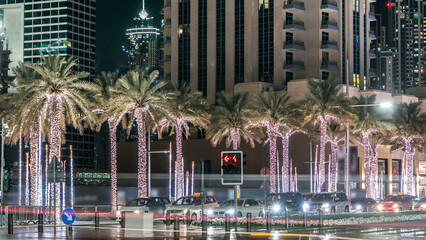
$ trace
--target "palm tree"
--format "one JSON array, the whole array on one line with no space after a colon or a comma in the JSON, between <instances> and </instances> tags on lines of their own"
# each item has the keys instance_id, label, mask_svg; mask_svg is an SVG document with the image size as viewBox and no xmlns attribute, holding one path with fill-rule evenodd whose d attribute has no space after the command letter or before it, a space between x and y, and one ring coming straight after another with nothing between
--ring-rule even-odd
<instances>
[{"instance_id":1,"label":"palm tree","mask_svg":"<svg viewBox=\"0 0 426 240\"><path fill-rule=\"evenodd\" d=\"M93 81L98 85L100 89L95 96L102 109L98 109L94 110L102 114L100 117L99 129L106 120L108 123L110 138L110 153L111 175L111 196L112 212L115 212L117 208L117 147L116 132L118 123L113 116L107 114L103 114L108 105L108 102L112 99L112 95L116 85L118 78L118 74L109 72L103 72Z\"/></svg>"},{"instance_id":2,"label":"palm tree","mask_svg":"<svg viewBox=\"0 0 426 240\"><path fill-rule=\"evenodd\" d=\"M173 85L173 90L168 92L164 102L164 106L166 111L160 123L161 128L160 132L162 132L164 128L171 127L174 131L176 135L176 160L175 167L177 174L176 182L177 198L182 197L184 193L184 175L182 151L183 132L187 138L190 134L190 124L191 125L206 129L209 118L206 109L207 104L201 92L192 92L189 86L185 83L180 83L182 84Z\"/></svg>"},{"instance_id":3,"label":"palm tree","mask_svg":"<svg viewBox=\"0 0 426 240\"><path fill-rule=\"evenodd\" d=\"M277 139L284 130L285 132L288 128L292 119L292 114L289 110L288 103L289 97L287 93L283 91L277 91L269 90L262 93L255 95L254 104L255 110L258 114L254 121L257 126L264 127L265 126L269 144L270 174L270 192L274 194L277 190L277 181L276 177L279 172L279 167L277 170ZM283 163L283 168L288 171L288 161ZM283 173L284 179L288 179L288 174ZM283 190L288 184L283 183Z\"/></svg>"},{"instance_id":4,"label":"palm tree","mask_svg":"<svg viewBox=\"0 0 426 240\"><path fill-rule=\"evenodd\" d=\"M416 194L414 186L413 170L414 158L415 153L417 149L421 149L421 143L424 143L424 138L422 137L426 132L426 113L421 113L420 102L416 102L414 103L405 103L399 104L396 108L394 112L393 119L393 123L396 129L397 136L393 138L395 145L405 152L406 164L406 179L407 184L406 188L404 192L407 194L414 195Z\"/></svg>"},{"instance_id":5,"label":"palm tree","mask_svg":"<svg viewBox=\"0 0 426 240\"><path fill-rule=\"evenodd\" d=\"M308 123L319 124L320 126L320 150L318 182L320 188L323 188L325 183L325 151L327 126L329 122L337 121L341 118L346 116L349 114L345 107L347 100L344 95L339 93L340 88L338 80L324 80L326 81L308 80L308 92L306 95L306 100L302 104L302 109L304 110L306 118L304 124Z\"/></svg>"},{"instance_id":6,"label":"palm tree","mask_svg":"<svg viewBox=\"0 0 426 240\"><path fill-rule=\"evenodd\" d=\"M329 124L328 126L327 137L327 142L330 142L331 148L331 157L329 160L330 169L329 173L329 177L328 192L335 192L337 189L337 154L340 141L341 142L345 140L345 131L341 128L341 124Z\"/></svg>"},{"instance_id":7,"label":"palm tree","mask_svg":"<svg viewBox=\"0 0 426 240\"><path fill-rule=\"evenodd\" d=\"M375 181L377 173L377 146L381 144L382 141L379 134L380 132L388 130L391 127L384 121L381 120L376 107L367 106L365 107L360 107L356 108L355 115L352 122L352 125L354 129L354 134L358 143L364 148L364 169L367 197L376 197L376 181ZM372 105L376 104L376 95L371 95L366 97L362 96L358 99L357 98L358 105Z\"/></svg>"},{"instance_id":8,"label":"palm tree","mask_svg":"<svg viewBox=\"0 0 426 240\"><path fill-rule=\"evenodd\" d=\"M77 129L82 133L86 125L91 126L95 126L96 120L90 108L89 92L95 92L97 89L95 85L81 79L88 76L86 72L74 73L73 68L78 65L75 59L62 57L57 52L46 55L41 54L41 64L25 63L15 70L18 83L16 87L19 93L18 95L26 104L19 104L13 118L14 128L15 133L19 133L19 136L29 136L29 141L31 146L37 146L39 137L43 134L47 137L50 143L50 161L54 158L60 159L63 131L68 123ZM32 158L37 157L37 148L32 148L31 151ZM34 202L38 189L32 189L32 201ZM31 174L34 179L39 171L36 166L32 166L35 172ZM32 164L36 164L36 160L32 159Z\"/></svg>"},{"instance_id":9,"label":"palm tree","mask_svg":"<svg viewBox=\"0 0 426 240\"><path fill-rule=\"evenodd\" d=\"M137 124L138 140L138 197L147 197L147 154L146 137L147 131L146 126L153 118L153 112L162 108L162 100L159 90L167 84L163 81L157 81L158 71L154 71L149 75L147 69L131 71L118 79L116 90L114 90L108 107L106 111L108 116L113 116L116 122L122 122L123 127L127 127L129 133L135 120Z\"/></svg>"},{"instance_id":10,"label":"palm tree","mask_svg":"<svg viewBox=\"0 0 426 240\"><path fill-rule=\"evenodd\" d=\"M255 141L261 142L260 133L252 123L251 120L253 115L248 106L248 93L239 94L241 93L234 94L230 93L226 93L222 91L218 95L217 104L214 109L210 120L210 124L207 130L207 138L209 138L214 146L216 146L226 137L226 146L229 147L232 143L232 149L237 150L239 146L241 139L242 138L254 148Z\"/></svg>"}]
</instances>

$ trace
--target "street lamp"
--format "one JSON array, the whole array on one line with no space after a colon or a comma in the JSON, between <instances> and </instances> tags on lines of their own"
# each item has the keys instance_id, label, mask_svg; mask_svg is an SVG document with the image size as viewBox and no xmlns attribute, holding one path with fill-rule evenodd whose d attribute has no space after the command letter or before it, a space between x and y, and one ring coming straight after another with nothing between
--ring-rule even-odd
<instances>
[{"instance_id":1,"label":"street lamp","mask_svg":"<svg viewBox=\"0 0 426 240\"><path fill-rule=\"evenodd\" d=\"M346 152L345 171L345 186L346 194L349 198L350 197L349 178L349 146L350 148L349 139L350 134L349 131L349 123L347 123L346 126ZM379 107L385 109L389 109L393 107L393 106L392 102L380 102L382 103L372 104L365 104L353 105L349 105L349 107L357 108L360 107Z\"/></svg>"}]
</instances>

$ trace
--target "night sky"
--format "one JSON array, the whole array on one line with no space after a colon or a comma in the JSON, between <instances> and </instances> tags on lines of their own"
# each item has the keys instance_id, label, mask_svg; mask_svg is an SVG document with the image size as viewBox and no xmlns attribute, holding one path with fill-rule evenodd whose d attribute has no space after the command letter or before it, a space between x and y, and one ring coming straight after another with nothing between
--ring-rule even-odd
<instances>
[{"instance_id":1,"label":"night sky","mask_svg":"<svg viewBox=\"0 0 426 240\"><path fill-rule=\"evenodd\" d=\"M125 30L128 28L133 26L133 18L137 16L142 9L142 0L99 0L97 3L97 23L96 33L97 31L96 68L97 72L104 71L117 71L126 66L127 60L126 54L122 50L122 46L126 44ZM154 17L156 27L160 27L161 23L162 17L159 13L163 5L163 0L145 0L145 8L150 16Z\"/></svg>"}]
</instances>

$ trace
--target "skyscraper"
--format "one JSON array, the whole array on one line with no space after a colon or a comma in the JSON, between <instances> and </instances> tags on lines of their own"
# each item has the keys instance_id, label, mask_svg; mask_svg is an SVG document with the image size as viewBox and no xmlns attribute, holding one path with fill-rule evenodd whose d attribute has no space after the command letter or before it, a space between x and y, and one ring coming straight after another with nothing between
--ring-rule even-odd
<instances>
[{"instance_id":1,"label":"skyscraper","mask_svg":"<svg viewBox=\"0 0 426 240\"><path fill-rule=\"evenodd\" d=\"M362 89L369 88L370 79L376 76L371 70L371 61L377 57L371 51L371 42L377 38L370 30L370 24L377 20L370 11L372 0L323 0L319 1L305 0L238 0L232 1L218 0L214 1L200 0L165 0L164 16L165 20L164 32L165 78L174 82L189 81L193 90L201 90L210 102L214 102L216 93L223 90L232 91L235 84L262 83L282 85L294 79L316 78L320 79L337 78L345 82L348 77L351 84Z\"/></svg>"},{"instance_id":2,"label":"skyscraper","mask_svg":"<svg viewBox=\"0 0 426 240\"><path fill-rule=\"evenodd\" d=\"M405 93L408 88L420 86L426 84L426 75L424 72L426 61L425 55L426 49L426 26L426 18L425 14L426 10L426 2L422 0L396 0L389 6L390 18L390 32L391 43L393 47L397 49L398 64L396 65L397 69L397 76L393 84L393 93Z\"/></svg>"},{"instance_id":3,"label":"skyscraper","mask_svg":"<svg viewBox=\"0 0 426 240\"><path fill-rule=\"evenodd\" d=\"M76 70L89 72L94 75L95 65L96 23L96 0L77 1L71 0L52 0L48 1L18 0L0 1L0 2L0 7L4 12L4 20L6 31L6 42L12 52L11 57L12 62L11 67L16 66L20 61L33 62L39 61L41 52L45 53L50 49L59 51L62 55L78 58L78 66Z\"/></svg>"},{"instance_id":4,"label":"skyscraper","mask_svg":"<svg viewBox=\"0 0 426 240\"><path fill-rule=\"evenodd\" d=\"M128 46L126 49L123 45L123 49L127 52L129 60L128 59L129 68L142 67L147 67L150 69L158 69L160 64L159 60L160 35L162 34L160 29L153 27L153 18L149 17L148 13L145 9L145 1L142 1L142 9L138 17L134 17L134 26L126 30L126 36L128 40Z\"/></svg>"}]
</instances>

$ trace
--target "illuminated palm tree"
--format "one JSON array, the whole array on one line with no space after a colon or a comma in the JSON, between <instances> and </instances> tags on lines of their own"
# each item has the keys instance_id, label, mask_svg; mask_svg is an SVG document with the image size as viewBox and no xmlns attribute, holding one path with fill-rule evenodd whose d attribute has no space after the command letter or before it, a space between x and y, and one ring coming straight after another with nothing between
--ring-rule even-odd
<instances>
[{"instance_id":1,"label":"illuminated palm tree","mask_svg":"<svg viewBox=\"0 0 426 240\"><path fill-rule=\"evenodd\" d=\"M218 93L217 104L214 108L208 129L207 130L207 138L209 138L214 146L216 146L224 139L226 139L226 146L229 147L232 143L232 149L237 151L242 138L254 148L255 141L260 142L261 140L261 135L257 128L252 122L253 113L248 105L248 93L239 94L241 93L234 94L230 93L223 92Z\"/></svg>"},{"instance_id":2,"label":"illuminated palm tree","mask_svg":"<svg viewBox=\"0 0 426 240\"><path fill-rule=\"evenodd\" d=\"M319 188L323 188L325 184L325 147L327 139L326 138L327 127L328 123L339 121L340 118L345 117L349 114L344 105L348 102L344 95L338 93L340 89L338 80L324 80L326 81L308 80L308 87L309 91L306 95L306 100L302 104L302 108L306 117L304 124L313 123L314 125L319 124L320 134L319 174L318 175Z\"/></svg>"},{"instance_id":3,"label":"illuminated palm tree","mask_svg":"<svg viewBox=\"0 0 426 240\"><path fill-rule=\"evenodd\" d=\"M174 132L176 136L176 158L175 167L177 174L176 182L177 198L182 197L184 193L184 170L182 152L182 147L183 133L187 138L190 134L190 125L191 125L206 129L209 117L206 110L207 104L201 92L191 92L190 87L185 83L173 86L173 90L166 93L166 97L164 103L164 107L166 111L160 123L161 128L160 133L166 128L171 127L172 133Z\"/></svg>"},{"instance_id":4,"label":"illuminated palm tree","mask_svg":"<svg viewBox=\"0 0 426 240\"><path fill-rule=\"evenodd\" d=\"M277 170L277 139L281 134L283 132L288 132L289 128L290 128L293 115L289 108L288 103L289 97L287 93L283 91L276 91L271 90L255 95L254 104L255 110L258 114L254 122L259 127L265 127L269 144L270 174L270 192L274 194L277 190L277 182L280 181L276 179L279 168ZM288 190L287 188L288 174L282 174L287 181L284 180L283 187L284 191ZM283 162L283 168L288 171L288 159Z\"/></svg>"},{"instance_id":5,"label":"illuminated palm tree","mask_svg":"<svg viewBox=\"0 0 426 240\"><path fill-rule=\"evenodd\" d=\"M90 93L96 92L97 88L94 84L80 79L87 77L89 74L82 72L76 74L73 70L77 65L76 59L61 57L57 52L46 55L41 54L41 64L26 63L16 70L18 82L16 88L19 93L18 95L26 104L19 104L14 117L14 131L21 136L29 136L30 145L34 146L38 145L37 141L41 134L48 138L50 145L50 161L55 157L61 160L61 146L63 142L63 130L67 125L71 125L77 129L82 134L85 126L94 126L96 122L95 117L90 108L91 97ZM37 157L37 151L32 148L31 155ZM19 75L30 74L23 77Z\"/></svg>"},{"instance_id":6,"label":"illuminated palm tree","mask_svg":"<svg viewBox=\"0 0 426 240\"><path fill-rule=\"evenodd\" d=\"M328 192L333 192L337 191L337 154L340 141L341 142L345 140L345 133L344 129L342 129L340 124L329 124L328 126L327 137L326 136L327 142L330 142L331 148L331 157L329 160L330 169L329 174Z\"/></svg>"},{"instance_id":7,"label":"illuminated palm tree","mask_svg":"<svg viewBox=\"0 0 426 240\"><path fill-rule=\"evenodd\" d=\"M109 115L104 112L108 106L108 102L111 101L113 92L115 88L118 78L118 74L109 72L103 72L93 81L98 85L100 90L95 96L101 108L95 109L100 114L100 122L98 126L99 129L106 120L108 123L110 138L110 147L111 181L111 197L112 211L115 212L117 208L117 147L116 132L118 123L114 117Z\"/></svg>"},{"instance_id":8,"label":"illuminated palm tree","mask_svg":"<svg viewBox=\"0 0 426 240\"><path fill-rule=\"evenodd\" d=\"M147 150L146 141L147 127L154 119L153 114L156 110L163 109L162 102L163 104L162 97L159 93L159 90L167 84L163 81L157 81L158 71L154 71L149 75L147 69L131 71L118 79L116 86L116 90L114 90L106 112L108 116L114 116L115 121L122 123L123 127L127 128L129 134L134 122L136 121L138 136L138 197L147 197Z\"/></svg>"},{"instance_id":9,"label":"illuminated palm tree","mask_svg":"<svg viewBox=\"0 0 426 240\"><path fill-rule=\"evenodd\" d=\"M354 134L358 143L364 148L364 172L367 197L375 198L377 167L377 148L383 141L380 133L390 129L390 125L381 119L376 107L367 106L365 107L357 107L355 111L355 116L352 120L352 125L354 129ZM376 95L372 95L367 97L361 96L357 101L357 105L372 105L376 104Z\"/></svg>"},{"instance_id":10,"label":"illuminated palm tree","mask_svg":"<svg viewBox=\"0 0 426 240\"><path fill-rule=\"evenodd\" d=\"M396 129L396 136L393 138L395 146L405 152L406 166L406 187L404 190L405 194L416 195L414 180L413 175L414 156L417 149L421 151L422 145L425 142L423 137L426 132L426 114L421 112L420 102L416 102L414 103L402 103L397 106L394 112L393 119L393 123Z\"/></svg>"}]
</instances>

